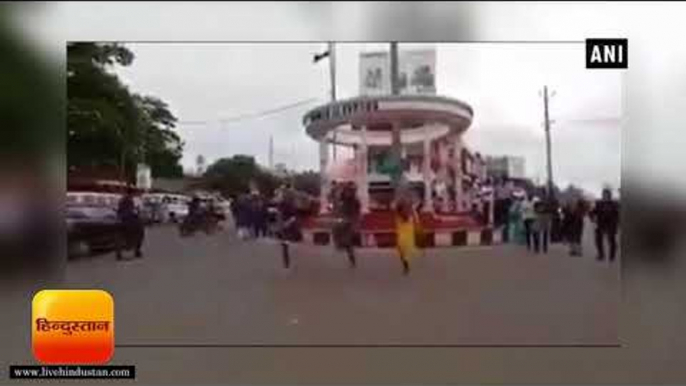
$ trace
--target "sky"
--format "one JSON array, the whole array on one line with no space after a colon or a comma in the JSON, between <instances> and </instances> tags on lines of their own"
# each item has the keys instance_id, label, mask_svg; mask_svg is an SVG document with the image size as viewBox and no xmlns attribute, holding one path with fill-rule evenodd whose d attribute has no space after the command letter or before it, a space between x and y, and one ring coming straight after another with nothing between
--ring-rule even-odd
<instances>
[{"instance_id":1,"label":"sky","mask_svg":"<svg viewBox=\"0 0 686 386\"><path fill-rule=\"evenodd\" d=\"M539 93L545 84L555 92L549 104L552 127L553 175L556 183L563 187L571 183L596 193L606 184L616 188L620 185L621 164L622 72L585 70L584 44L512 43L479 43L401 44L400 49L435 48L437 61L436 78L438 94L462 100L474 108L474 120L465 137L465 144L475 151L491 155L514 155L526 157L526 176L545 181L545 136L543 128L543 100ZM177 129L185 144L183 163L185 170L194 170L197 155L204 155L208 164L220 158L240 154L254 155L259 163L268 165L269 138L274 137L274 162L299 170L318 169L318 144L305 134L302 117L306 111L329 100L329 64L325 61L313 64L313 55L327 49L323 43L131 43L126 45L136 56L132 66L114 69L134 92L158 96L166 101L179 120ZM338 99L358 96L358 59L361 52L388 49L386 44L337 43L336 48L336 88ZM299 103L299 106L257 118L233 119Z\"/></svg>"}]
</instances>

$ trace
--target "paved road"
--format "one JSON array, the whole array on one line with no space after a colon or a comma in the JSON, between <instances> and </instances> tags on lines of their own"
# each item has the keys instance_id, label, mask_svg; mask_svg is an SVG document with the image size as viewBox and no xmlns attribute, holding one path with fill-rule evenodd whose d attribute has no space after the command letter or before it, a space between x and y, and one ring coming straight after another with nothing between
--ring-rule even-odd
<instances>
[{"instance_id":1,"label":"paved road","mask_svg":"<svg viewBox=\"0 0 686 386\"><path fill-rule=\"evenodd\" d=\"M69 286L104 288L114 295L116 307L116 337L118 345L166 344L171 345L228 344L326 345L353 344L386 345L403 344L434 345L556 345L616 344L618 340L619 265L595 262L589 245L584 257L569 257L562 246L554 246L548 255L535 255L518 246L511 245L465 249L432 249L416 259L410 277L401 276L401 267L391 250L361 250L357 271L348 269L344 256L328 248L301 246L294 251L294 266L289 272L281 267L278 246L266 241L258 242L237 240L229 230L213 236L202 235L181 239L173 228L152 228L148 233L144 259L117 262L112 254L69 262L66 277Z\"/></svg>"}]
</instances>

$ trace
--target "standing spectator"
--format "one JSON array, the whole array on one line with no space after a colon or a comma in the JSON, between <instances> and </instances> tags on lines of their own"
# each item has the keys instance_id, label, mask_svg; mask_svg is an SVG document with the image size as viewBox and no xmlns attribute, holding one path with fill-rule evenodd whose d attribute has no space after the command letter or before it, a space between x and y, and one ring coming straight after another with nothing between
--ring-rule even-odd
<instances>
[{"instance_id":1,"label":"standing spectator","mask_svg":"<svg viewBox=\"0 0 686 386\"><path fill-rule=\"evenodd\" d=\"M252 223L253 235L257 238L262 237L266 237L267 233L267 226L268 216L266 203L263 197L259 195L254 195L252 203Z\"/></svg>"},{"instance_id":2,"label":"standing spectator","mask_svg":"<svg viewBox=\"0 0 686 386\"><path fill-rule=\"evenodd\" d=\"M563 241L564 242L570 245L570 249L571 251L572 236L571 227L573 212L573 202L568 202L563 205L562 210L562 220L561 229Z\"/></svg>"},{"instance_id":3,"label":"standing spectator","mask_svg":"<svg viewBox=\"0 0 686 386\"><path fill-rule=\"evenodd\" d=\"M533 244L533 225L536 218L536 213L534 209L534 200L539 200L533 197L529 197L522 202L522 216L524 228L524 232L526 241L527 249L531 251Z\"/></svg>"},{"instance_id":4,"label":"standing spectator","mask_svg":"<svg viewBox=\"0 0 686 386\"><path fill-rule=\"evenodd\" d=\"M569 241L570 253L571 256L582 256L583 253L582 248L584 221L586 213L586 207L585 203L582 199L578 199L568 207L565 217L565 232L568 243Z\"/></svg>"},{"instance_id":5,"label":"standing spectator","mask_svg":"<svg viewBox=\"0 0 686 386\"><path fill-rule=\"evenodd\" d=\"M552 216L550 208L550 204L548 201L534 200L534 210L536 216L533 225L533 233L534 249L535 253L547 253L549 241Z\"/></svg>"},{"instance_id":6,"label":"standing spectator","mask_svg":"<svg viewBox=\"0 0 686 386\"><path fill-rule=\"evenodd\" d=\"M249 200L246 194L241 194L235 201L236 215L236 219L237 233L239 238L244 239L248 238L250 233L249 228L249 217L250 215Z\"/></svg>"},{"instance_id":7,"label":"standing spectator","mask_svg":"<svg viewBox=\"0 0 686 386\"><path fill-rule=\"evenodd\" d=\"M523 203L520 198L514 197L513 202L509 209L508 214L508 237L509 241L518 244L522 243L522 207Z\"/></svg>"},{"instance_id":8,"label":"standing spectator","mask_svg":"<svg viewBox=\"0 0 686 386\"><path fill-rule=\"evenodd\" d=\"M597 258L600 262L605 259L604 243L604 239L607 239L609 244L609 261L611 262L615 260L617 245L616 238L619 225L619 204L612 199L612 191L608 188L604 188L602 194L602 199L596 202L594 208L590 214L591 219L595 222L596 226L595 235L597 251L598 253Z\"/></svg>"},{"instance_id":9,"label":"standing spectator","mask_svg":"<svg viewBox=\"0 0 686 386\"><path fill-rule=\"evenodd\" d=\"M145 235L145 230L134 201L134 192L133 188L128 188L127 193L120 199L117 210L118 217L121 223L123 236L122 240L124 244L123 249L121 241L117 247L116 254L117 261L122 259L121 250L124 249L134 249L135 253L135 257L140 258L142 254L141 250Z\"/></svg>"}]
</instances>

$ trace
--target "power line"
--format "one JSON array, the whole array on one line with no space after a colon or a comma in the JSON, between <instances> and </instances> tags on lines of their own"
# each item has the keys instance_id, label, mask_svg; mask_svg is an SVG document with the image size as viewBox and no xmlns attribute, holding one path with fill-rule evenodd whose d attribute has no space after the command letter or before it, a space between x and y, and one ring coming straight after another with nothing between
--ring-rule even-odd
<instances>
[{"instance_id":1,"label":"power line","mask_svg":"<svg viewBox=\"0 0 686 386\"><path fill-rule=\"evenodd\" d=\"M177 122L182 125L204 125L212 123L216 123L225 124L250 119L260 118L265 116L274 114L317 101L320 98L311 98L274 108L258 112L238 115L232 117L214 120L205 120L183 121Z\"/></svg>"}]
</instances>

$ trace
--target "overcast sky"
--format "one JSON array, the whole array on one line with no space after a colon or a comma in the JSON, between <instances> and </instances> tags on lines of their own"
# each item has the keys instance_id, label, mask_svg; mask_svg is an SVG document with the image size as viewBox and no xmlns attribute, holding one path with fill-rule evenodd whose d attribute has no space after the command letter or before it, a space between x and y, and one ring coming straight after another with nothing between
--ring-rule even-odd
<instances>
[{"instance_id":1,"label":"overcast sky","mask_svg":"<svg viewBox=\"0 0 686 386\"><path fill-rule=\"evenodd\" d=\"M466 136L467 146L484 154L525 156L527 176L545 179L545 138L542 126L543 102L538 93L545 83L557 93L550 101L550 117L556 121L553 127L553 164L556 183L563 186L572 182L596 193L604 184L619 186L621 165L621 139L620 126L622 95L621 71L590 71L585 69L583 44L478 44L453 43L449 44L401 44L401 49L435 47L437 51L437 88L439 94L463 100L474 108L475 119ZM319 103L326 103L329 93L328 63L312 64L312 56L326 48L326 44L254 43L232 44L208 43L142 43L127 45L137 57L130 67L117 69L118 74L136 92L158 96L167 102L179 120L178 132L186 143L183 165L187 170L193 170L197 155L202 154L210 163L219 158L239 154L252 154L265 166L268 161L269 137L274 137L275 160L298 170L318 168L318 145L305 134L301 119L305 112ZM337 44L337 92L339 99L358 95L358 56L360 52L387 48L386 44L342 44ZM300 106L263 117L222 123L222 120L272 109L311 99Z\"/></svg>"}]
</instances>

